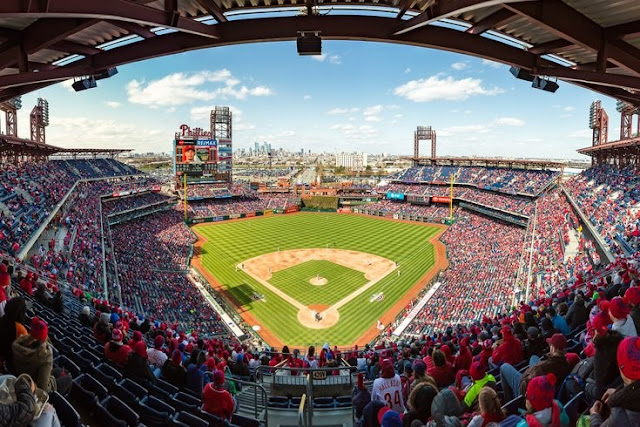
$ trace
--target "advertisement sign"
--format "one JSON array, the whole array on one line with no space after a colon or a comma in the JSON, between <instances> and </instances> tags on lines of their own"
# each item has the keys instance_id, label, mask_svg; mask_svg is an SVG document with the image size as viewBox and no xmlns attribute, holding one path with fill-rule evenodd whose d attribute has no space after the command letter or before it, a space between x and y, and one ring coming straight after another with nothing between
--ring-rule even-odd
<instances>
[{"instance_id":1,"label":"advertisement sign","mask_svg":"<svg viewBox=\"0 0 640 427\"><path fill-rule=\"evenodd\" d=\"M256 213L254 212L247 212L245 216L245 217L249 218L250 217L255 217L256 215Z\"/></svg>"},{"instance_id":2,"label":"advertisement sign","mask_svg":"<svg viewBox=\"0 0 640 427\"><path fill-rule=\"evenodd\" d=\"M213 217L212 220L213 222L217 222L225 220L224 219L224 217L220 216L215 216L217 217Z\"/></svg>"},{"instance_id":3,"label":"advertisement sign","mask_svg":"<svg viewBox=\"0 0 640 427\"><path fill-rule=\"evenodd\" d=\"M285 213L289 213L298 212L298 206L290 206L285 209Z\"/></svg>"},{"instance_id":4,"label":"advertisement sign","mask_svg":"<svg viewBox=\"0 0 640 427\"><path fill-rule=\"evenodd\" d=\"M431 198L431 202L434 203L444 203L448 204L451 202L451 198L450 197L434 196Z\"/></svg>"},{"instance_id":5,"label":"advertisement sign","mask_svg":"<svg viewBox=\"0 0 640 427\"><path fill-rule=\"evenodd\" d=\"M241 217L241 215L239 214L229 214L229 219L236 219Z\"/></svg>"},{"instance_id":6,"label":"advertisement sign","mask_svg":"<svg viewBox=\"0 0 640 427\"><path fill-rule=\"evenodd\" d=\"M404 200L405 196L404 193L400 193L392 192L388 191L386 195L387 199L396 200Z\"/></svg>"},{"instance_id":7,"label":"advertisement sign","mask_svg":"<svg viewBox=\"0 0 640 427\"><path fill-rule=\"evenodd\" d=\"M273 214L274 213L273 210L265 210L263 213L264 216L269 216Z\"/></svg>"}]
</instances>

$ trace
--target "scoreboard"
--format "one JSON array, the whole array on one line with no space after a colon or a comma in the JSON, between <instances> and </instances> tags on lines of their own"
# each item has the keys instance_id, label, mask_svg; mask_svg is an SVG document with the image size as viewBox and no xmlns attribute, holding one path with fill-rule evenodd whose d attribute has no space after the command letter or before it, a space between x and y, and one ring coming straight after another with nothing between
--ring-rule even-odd
<instances>
[{"instance_id":1,"label":"scoreboard","mask_svg":"<svg viewBox=\"0 0 640 427\"><path fill-rule=\"evenodd\" d=\"M199 176L212 176L217 172L218 154L218 141L209 137L186 136L182 137L175 136L174 145L174 171L176 175Z\"/></svg>"}]
</instances>

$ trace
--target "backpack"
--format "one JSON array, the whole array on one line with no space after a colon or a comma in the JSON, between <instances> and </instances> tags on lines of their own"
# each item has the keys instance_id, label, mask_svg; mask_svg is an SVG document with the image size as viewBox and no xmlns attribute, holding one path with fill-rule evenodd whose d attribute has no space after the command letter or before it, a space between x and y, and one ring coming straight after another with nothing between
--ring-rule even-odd
<instances>
[{"instance_id":1,"label":"backpack","mask_svg":"<svg viewBox=\"0 0 640 427\"><path fill-rule=\"evenodd\" d=\"M587 388L587 381L593 370L593 365L594 361L592 357L582 360L574 367L572 371L564 380L558 392L557 397L562 403L566 403L578 394Z\"/></svg>"}]
</instances>

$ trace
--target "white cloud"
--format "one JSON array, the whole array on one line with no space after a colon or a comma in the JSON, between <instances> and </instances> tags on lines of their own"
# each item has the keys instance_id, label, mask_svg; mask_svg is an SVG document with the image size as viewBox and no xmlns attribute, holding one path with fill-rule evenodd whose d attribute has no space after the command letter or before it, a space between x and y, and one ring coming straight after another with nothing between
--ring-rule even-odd
<instances>
[{"instance_id":1,"label":"white cloud","mask_svg":"<svg viewBox=\"0 0 640 427\"><path fill-rule=\"evenodd\" d=\"M572 106L567 106L563 108L563 111L568 112L572 112L576 109Z\"/></svg>"},{"instance_id":2,"label":"white cloud","mask_svg":"<svg viewBox=\"0 0 640 427\"><path fill-rule=\"evenodd\" d=\"M136 104L144 105L151 108L168 107L191 103L195 101L206 101L216 99L227 99L231 98L243 100L250 96L266 96L274 93L270 88L263 86L249 87L240 84L240 80L234 78L229 70L223 69L215 71L202 71L191 73L172 73L160 79L151 81L145 84L144 80L139 81L134 79L125 86L129 102Z\"/></svg>"},{"instance_id":3,"label":"white cloud","mask_svg":"<svg viewBox=\"0 0 640 427\"><path fill-rule=\"evenodd\" d=\"M309 100L313 97L311 95L307 94L306 93L303 97L303 100Z\"/></svg>"},{"instance_id":4,"label":"white cloud","mask_svg":"<svg viewBox=\"0 0 640 427\"><path fill-rule=\"evenodd\" d=\"M190 109L190 120L195 125L199 125L204 127L209 125L210 113L215 107L214 105L206 105L204 106L194 107ZM242 110L233 106L229 106L233 119L233 131L243 131L255 129L257 126L245 122Z\"/></svg>"},{"instance_id":5,"label":"white cloud","mask_svg":"<svg viewBox=\"0 0 640 427\"><path fill-rule=\"evenodd\" d=\"M451 76L435 75L424 79L412 80L394 89L394 94L415 102L427 102L437 100L441 100L458 101L465 100L472 96L483 95L495 95L503 92L499 87L488 88L482 86L482 80L469 77L462 79L456 79Z\"/></svg>"},{"instance_id":6,"label":"white cloud","mask_svg":"<svg viewBox=\"0 0 640 427\"><path fill-rule=\"evenodd\" d=\"M404 71L405 74L407 74L411 72L411 68L406 68Z\"/></svg>"},{"instance_id":7,"label":"white cloud","mask_svg":"<svg viewBox=\"0 0 640 427\"><path fill-rule=\"evenodd\" d=\"M106 101L105 103L108 107L113 108L117 108L121 106L122 104L120 102L114 101Z\"/></svg>"},{"instance_id":8,"label":"white cloud","mask_svg":"<svg viewBox=\"0 0 640 427\"><path fill-rule=\"evenodd\" d=\"M338 107L330 110L326 112L326 114L333 115L343 114L350 113L354 113L359 111L359 108L354 107L352 108L342 108Z\"/></svg>"},{"instance_id":9,"label":"white cloud","mask_svg":"<svg viewBox=\"0 0 640 427\"><path fill-rule=\"evenodd\" d=\"M311 56L311 58L319 62L324 62L328 60L328 62L332 64L337 65L341 64L341 56L336 54L331 54L323 53L325 54Z\"/></svg>"},{"instance_id":10,"label":"white cloud","mask_svg":"<svg viewBox=\"0 0 640 427\"><path fill-rule=\"evenodd\" d=\"M69 134L91 134L92 138L74 146L69 144L61 144L67 148L76 148L81 146L85 148L129 148L139 151L146 152L150 150L149 141L167 141L167 135L172 135L174 131L172 123L148 129L141 127L139 123L129 123L107 119L100 119L85 117L56 117L47 129L47 137L49 141L68 141ZM163 146L153 146L153 150L159 152L169 152L171 147L169 141Z\"/></svg>"},{"instance_id":11,"label":"white cloud","mask_svg":"<svg viewBox=\"0 0 640 427\"><path fill-rule=\"evenodd\" d=\"M578 139L587 139L591 138L592 134L592 130L588 129L580 129L582 130L574 131L567 135L567 138Z\"/></svg>"},{"instance_id":12,"label":"white cloud","mask_svg":"<svg viewBox=\"0 0 640 427\"><path fill-rule=\"evenodd\" d=\"M452 66L450 67L456 70L460 71L468 67L468 64L464 62L456 62L451 65Z\"/></svg>"},{"instance_id":13,"label":"white cloud","mask_svg":"<svg viewBox=\"0 0 640 427\"><path fill-rule=\"evenodd\" d=\"M377 116L371 115L372 116L367 116L365 117L365 121L370 122L378 122L382 120Z\"/></svg>"},{"instance_id":14,"label":"white cloud","mask_svg":"<svg viewBox=\"0 0 640 427\"><path fill-rule=\"evenodd\" d=\"M482 65L494 68L500 68L503 64L493 61L485 59L482 60Z\"/></svg>"},{"instance_id":15,"label":"white cloud","mask_svg":"<svg viewBox=\"0 0 640 427\"><path fill-rule=\"evenodd\" d=\"M381 105L373 105L375 106L371 106L364 109L363 113L365 116L369 116L376 115L382 112L383 110L383 106Z\"/></svg>"},{"instance_id":16,"label":"white cloud","mask_svg":"<svg viewBox=\"0 0 640 427\"><path fill-rule=\"evenodd\" d=\"M401 118L405 115L401 114L396 114L395 113L394 118Z\"/></svg>"},{"instance_id":17,"label":"white cloud","mask_svg":"<svg viewBox=\"0 0 640 427\"><path fill-rule=\"evenodd\" d=\"M496 118L495 123L499 125L512 126L519 127L524 125L526 123L522 120L517 118L511 117L501 117L497 119Z\"/></svg>"}]
</instances>

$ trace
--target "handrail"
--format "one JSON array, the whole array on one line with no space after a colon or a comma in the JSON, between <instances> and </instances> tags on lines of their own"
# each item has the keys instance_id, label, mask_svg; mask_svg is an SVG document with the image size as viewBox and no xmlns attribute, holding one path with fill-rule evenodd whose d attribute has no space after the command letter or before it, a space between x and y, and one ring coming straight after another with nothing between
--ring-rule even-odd
<instances>
[{"instance_id":1,"label":"handrail","mask_svg":"<svg viewBox=\"0 0 640 427\"><path fill-rule=\"evenodd\" d=\"M305 417L306 393L301 396L301 400L298 407L298 427L306 427L307 423Z\"/></svg>"},{"instance_id":2,"label":"handrail","mask_svg":"<svg viewBox=\"0 0 640 427\"><path fill-rule=\"evenodd\" d=\"M268 394L264 386L254 382L236 379L237 378L226 378L225 376L225 380L243 385L246 385L254 388L254 418L259 421L258 406L258 390L260 390L262 399L264 406L265 416L264 423L265 427L269 426L268 425ZM204 375L213 376L214 372L212 371L205 371L201 376L201 384L204 379Z\"/></svg>"}]
</instances>

